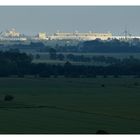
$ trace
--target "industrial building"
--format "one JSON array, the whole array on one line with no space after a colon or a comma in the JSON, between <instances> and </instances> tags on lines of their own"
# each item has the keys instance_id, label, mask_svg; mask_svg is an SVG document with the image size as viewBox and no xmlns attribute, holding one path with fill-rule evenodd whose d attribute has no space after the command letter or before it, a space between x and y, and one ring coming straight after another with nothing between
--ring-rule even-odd
<instances>
[{"instance_id":1,"label":"industrial building","mask_svg":"<svg viewBox=\"0 0 140 140\"><path fill-rule=\"evenodd\" d=\"M50 41L51 40L93 40L98 39L105 40L110 39L112 38L112 34L110 33L96 33L92 32L86 33L81 33L77 32L71 33L61 32L57 32L59 33L56 33L48 37Z\"/></svg>"},{"instance_id":2,"label":"industrial building","mask_svg":"<svg viewBox=\"0 0 140 140\"><path fill-rule=\"evenodd\" d=\"M111 35L113 34L109 32L107 33L101 33L91 32L81 33L77 31L75 32L57 32L51 35L47 35L46 32L41 32L37 34L39 35L33 36L26 36L18 32L13 28L10 30L6 30L8 31L2 32L0 34L0 41L28 41L26 40L33 41L63 41L63 40L65 41L69 40L80 41L97 40L95 39L106 40L114 39L125 40L123 39L127 40L131 39L136 38L140 39L140 36L125 35L117 36Z\"/></svg>"},{"instance_id":3,"label":"industrial building","mask_svg":"<svg viewBox=\"0 0 140 140\"><path fill-rule=\"evenodd\" d=\"M38 39L42 40L46 40L47 38L46 33L44 32L40 32L38 35Z\"/></svg>"},{"instance_id":4,"label":"industrial building","mask_svg":"<svg viewBox=\"0 0 140 140\"><path fill-rule=\"evenodd\" d=\"M4 36L7 37L20 37L20 33L18 32L13 28L10 30L6 30L8 31L4 32Z\"/></svg>"},{"instance_id":5,"label":"industrial building","mask_svg":"<svg viewBox=\"0 0 140 140\"><path fill-rule=\"evenodd\" d=\"M6 30L8 31L2 32L0 34L0 40L3 41L25 41L28 39L26 37L22 35L13 28L10 30Z\"/></svg>"}]
</instances>

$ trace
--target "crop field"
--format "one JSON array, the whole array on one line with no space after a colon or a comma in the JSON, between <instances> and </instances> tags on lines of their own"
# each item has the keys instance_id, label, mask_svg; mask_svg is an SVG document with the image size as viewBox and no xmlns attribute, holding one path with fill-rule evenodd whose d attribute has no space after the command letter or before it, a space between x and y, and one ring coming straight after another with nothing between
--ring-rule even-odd
<instances>
[{"instance_id":1,"label":"crop field","mask_svg":"<svg viewBox=\"0 0 140 140\"><path fill-rule=\"evenodd\" d=\"M111 134L140 134L140 78L128 77L122 77L116 78L110 77L104 78L99 76L96 78L66 78L62 77L54 78L35 78L31 77L19 78L0 78L0 134L11 133L15 134L19 133L34 134L34 133L39 134L43 133L48 134L95 134L97 130L104 130ZM11 95L15 98L11 101L5 101L4 99L5 95Z\"/></svg>"}]
</instances>

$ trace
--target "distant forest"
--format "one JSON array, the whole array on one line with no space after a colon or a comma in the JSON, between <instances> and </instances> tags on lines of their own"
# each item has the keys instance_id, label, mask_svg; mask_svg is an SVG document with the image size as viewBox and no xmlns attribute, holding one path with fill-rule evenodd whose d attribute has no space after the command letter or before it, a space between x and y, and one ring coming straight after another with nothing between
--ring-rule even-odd
<instances>
[{"instance_id":1,"label":"distant forest","mask_svg":"<svg viewBox=\"0 0 140 140\"><path fill-rule=\"evenodd\" d=\"M28 55L25 53L16 52L12 51L8 51L4 52L0 52L0 76L2 77L6 77L14 75L19 77L23 77L26 75L31 75L35 77L48 77L52 76L57 77L57 76L74 77L95 77L98 75L102 75L105 77L108 75L113 75L116 77L118 77L120 75L134 75L139 77L140 75L140 60L132 57L127 58L117 61L114 59L113 63L107 66L98 66L78 65L74 65L67 61L64 65L58 65L60 64L54 65L55 64L37 63L33 63L32 60L32 55Z\"/></svg>"},{"instance_id":2,"label":"distant forest","mask_svg":"<svg viewBox=\"0 0 140 140\"><path fill-rule=\"evenodd\" d=\"M120 41L116 39L112 40L106 41L97 40L91 41L87 41L82 44L80 48L80 51L85 52L104 52L111 53L109 52L114 53L125 52L129 53L136 52L140 52L140 43L139 39L136 39L124 41Z\"/></svg>"},{"instance_id":3,"label":"distant forest","mask_svg":"<svg viewBox=\"0 0 140 140\"><path fill-rule=\"evenodd\" d=\"M49 52L50 47L51 48L53 48L57 51L55 52L81 52L85 53L86 52L105 53L121 53L119 52L128 53L136 53L140 52L140 39L134 38L135 39L123 40L119 40L115 39L111 40L107 40L105 41L97 39L92 41L79 42L79 44L74 46L70 44L66 44L62 46L63 45L57 44L54 46L48 46L44 44L46 43L40 42L32 42L29 44L20 44L6 45L0 44L0 48L5 47L9 48L26 49L33 49L39 52ZM67 42L67 40L63 41L66 42Z\"/></svg>"},{"instance_id":4,"label":"distant forest","mask_svg":"<svg viewBox=\"0 0 140 140\"><path fill-rule=\"evenodd\" d=\"M132 75L139 76L140 78L140 59L135 58L132 56L128 57L130 58L125 58L121 59L112 57L102 56L96 56L90 57L81 55L80 52L88 53L89 52L108 52L112 53L121 52L125 53L126 52L132 53L136 53L140 52L140 43L139 39L135 39L126 41L121 41L114 39L116 40L100 41L102 40L87 41L79 43L77 46L61 46L57 45L54 47L49 46L45 46L42 42L38 42L34 43L32 41L29 45L19 44L15 44L10 46L3 46L1 43L0 47L6 47L10 49L7 51L0 51L0 75L1 77L5 77L15 75L19 77L23 77L26 75L31 75L37 77L48 77L52 76L56 77L58 76L73 77L96 77L96 75L102 75L105 77L108 75L113 75L116 77L120 75ZM60 64L34 63L33 62L33 55L20 52L20 48L31 48L36 49L37 52L48 52L51 60L61 60L65 61L64 65ZM108 64L99 66L95 65L75 65L69 62L72 61L91 62L89 61L102 62ZM62 52L71 52L71 53L64 56ZM71 54L74 52L80 53L77 55ZM35 57L37 58L41 57L39 55Z\"/></svg>"}]
</instances>

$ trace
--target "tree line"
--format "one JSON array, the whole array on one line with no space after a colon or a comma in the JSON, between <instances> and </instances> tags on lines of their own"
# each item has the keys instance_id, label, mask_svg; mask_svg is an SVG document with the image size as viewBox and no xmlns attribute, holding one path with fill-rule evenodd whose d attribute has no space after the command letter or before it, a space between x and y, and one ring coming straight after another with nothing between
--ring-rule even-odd
<instances>
[{"instance_id":1,"label":"tree line","mask_svg":"<svg viewBox=\"0 0 140 140\"><path fill-rule=\"evenodd\" d=\"M133 53L140 52L140 40L136 38L133 39L125 40L110 39L112 40L102 40L98 39L89 41L79 42L79 44L75 46L56 46L55 48L57 52L85 52L83 53L87 52L104 53L121 53L119 52L128 53Z\"/></svg>"},{"instance_id":2,"label":"tree line","mask_svg":"<svg viewBox=\"0 0 140 140\"><path fill-rule=\"evenodd\" d=\"M64 61L64 60L76 62L97 62L101 63L100 62L108 64L111 64L120 62L121 60L120 58L116 58L111 56L95 55L94 56L79 54L81 53L77 54L79 53L75 54L69 53L70 54L65 54L57 52L54 48L51 48L49 52L49 58L52 60L59 60ZM37 54L36 57L36 59L39 59L40 58L39 54ZM130 56L128 57L132 57L134 56Z\"/></svg>"},{"instance_id":3,"label":"tree line","mask_svg":"<svg viewBox=\"0 0 140 140\"><path fill-rule=\"evenodd\" d=\"M140 52L140 40L138 39L132 39L125 41L127 40L120 40L114 39L112 40L104 41L100 40L86 41L82 43L79 47L79 51L84 52L100 52L107 53L105 52L110 53L121 53L119 52L128 53L135 53Z\"/></svg>"},{"instance_id":4,"label":"tree line","mask_svg":"<svg viewBox=\"0 0 140 140\"><path fill-rule=\"evenodd\" d=\"M24 49L29 50L27 49L32 49L39 52L49 52L51 48L52 49L55 49L56 52L83 52L83 53L87 52L104 53L121 53L119 52L128 53L135 53L140 52L140 39L134 38L135 39L123 40L112 39L110 40L99 40L99 39L88 41L78 41L80 42L76 45L59 45L53 46L55 45L49 46L42 42L31 42L28 44L20 44L6 45L0 44L1 49L2 48L4 47L11 48ZM66 42L65 40L64 42Z\"/></svg>"},{"instance_id":5,"label":"tree line","mask_svg":"<svg viewBox=\"0 0 140 140\"><path fill-rule=\"evenodd\" d=\"M119 75L133 75L140 76L140 60L132 57L123 59L119 62L106 66L98 66L78 65L74 65L67 61L64 65L56 64L58 65L42 63L37 63L37 64L32 62L32 56L30 55L24 54L26 53L14 52L7 51L5 52L0 52L0 76L3 77L7 77L12 75L16 75L19 77L24 77L24 75L31 75L37 77L48 77L52 76L57 77L57 76L74 77L96 77L96 75L101 75L105 76L109 75L113 75L117 77Z\"/></svg>"}]
</instances>

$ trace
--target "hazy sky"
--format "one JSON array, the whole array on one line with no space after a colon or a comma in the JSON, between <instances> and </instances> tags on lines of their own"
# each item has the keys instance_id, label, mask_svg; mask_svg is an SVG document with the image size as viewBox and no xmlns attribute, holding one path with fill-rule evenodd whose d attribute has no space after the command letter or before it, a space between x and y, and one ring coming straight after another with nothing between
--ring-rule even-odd
<instances>
[{"instance_id":1,"label":"hazy sky","mask_svg":"<svg viewBox=\"0 0 140 140\"><path fill-rule=\"evenodd\" d=\"M43 31L49 33L53 33L57 31L57 30L67 32L72 32L76 30L80 32L87 32L91 30L91 31L100 32L106 32L110 31L114 34L123 34L126 25L128 30L131 34L136 34L140 35L140 6L138 7L116 7L110 6L112 7L102 6L104 7L92 6L88 7L88 6L46 6L43 7L39 6L35 7L27 6L15 6L11 7L5 6L0 6L0 31L4 31L6 29L14 28L18 29L16 30L25 34L35 34Z\"/></svg>"}]
</instances>

